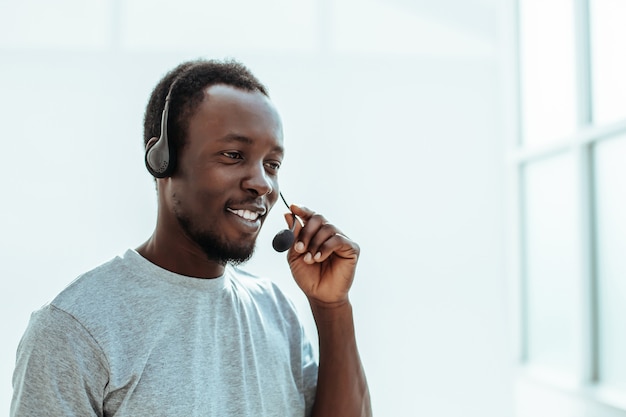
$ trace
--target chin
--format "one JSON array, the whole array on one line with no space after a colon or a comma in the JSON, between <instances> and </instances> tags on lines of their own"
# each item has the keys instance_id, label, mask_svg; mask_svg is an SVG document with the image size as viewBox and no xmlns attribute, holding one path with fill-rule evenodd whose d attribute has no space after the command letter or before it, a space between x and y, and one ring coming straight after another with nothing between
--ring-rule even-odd
<instances>
[{"instance_id":1,"label":"chin","mask_svg":"<svg viewBox=\"0 0 626 417\"><path fill-rule=\"evenodd\" d=\"M236 236L230 236L231 233L220 232L217 230L203 230L191 222L187 217L178 215L177 219L181 227L185 233L205 254L208 260L217 262L224 265L227 263L238 265L248 261L252 256L254 252L258 233L246 234L236 233Z\"/></svg>"},{"instance_id":2,"label":"chin","mask_svg":"<svg viewBox=\"0 0 626 417\"><path fill-rule=\"evenodd\" d=\"M249 242L243 244L242 240L238 240L235 242L221 242L211 239L210 241L204 240L200 242L197 242L209 259L224 264L228 263L238 265L245 263L253 256L255 248L256 239L249 239Z\"/></svg>"}]
</instances>

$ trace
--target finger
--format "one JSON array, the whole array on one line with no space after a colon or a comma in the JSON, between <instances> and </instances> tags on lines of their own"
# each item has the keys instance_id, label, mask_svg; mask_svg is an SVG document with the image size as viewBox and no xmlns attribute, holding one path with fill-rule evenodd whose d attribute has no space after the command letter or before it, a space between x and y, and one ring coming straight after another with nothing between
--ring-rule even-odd
<instances>
[{"instance_id":1,"label":"finger","mask_svg":"<svg viewBox=\"0 0 626 417\"><path fill-rule=\"evenodd\" d=\"M284 213L284 217L288 226L289 229L291 229L295 220L295 215L291 212L286 212L288 213Z\"/></svg>"},{"instance_id":2,"label":"finger","mask_svg":"<svg viewBox=\"0 0 626 417\"><path fill-rule=\"evenodd\" d=\"M321 242L318 242L311 250L311 243L314 238L323 228L327 228L326 225L328 223L324 217L318 214L314 214L313 216L309 217L302 228L298 231L298 235L294 233L296 237L296 243L295 248L298 253L302 253L309 252L317 248ZM329 233L327 234L326 239L335 232Z\"/></svg>"},{"instance_id":3,"label":"finger","mask_svg":"<svg viewBox=\"0 0 626 417\"><path fill-rule=\"evenodd\" d=\"M344 234L338 229L329 223L325 217L316 213L312 210L305 207L292 204L290 208L294 214L297 214L300 218L304 220L304 228L297 227L294 231L296 238L295 248L296 252L303 254L311 254L306 257L306 261L312 263L312 259L319 251L319 247L329 238L336 234Z\"/></svg>"},{"instance_id":4,"label":"finger","mask_svg":"<svg viewBox=\"0 0 626 417\"><path fill-rule=\"evenodd\" d=\"M290 210L299 217L304 220L305 223L310 218L315 214L315 212L303 206L299 206L295 204L290 205Z\"/></svg>"},{"instance_id":5,"label":"finger","mask_svg":"<svg viewBox=\"0 0 626 417\"><path fill-rule=\"evenodd\" d=\"M290 207L292 214L298 216L301 220L294 230L294 234L296 238L296 243L300 242L302 244L298 246L298 252L304 252L306 248L305 243L298 239L304 226L312 219L315 214L314 211L303 206L299 206L293 203ZM306 232L301 238L301 239L306 237ZM288 223L291 229L292 224L291 222ZM306 243L308 243L307 239Z\"/></svg>"},{"instance_id":6,"label":"finger","mask_svg":"<svg viewBox=\"0 0 626 417\"><path fill-rule=\"evenodd\" d=\"M290 229L293 227L293 220L294 216L298 216L295 218L298 218L296 226L294 230L294 235L297 236L302 228L304 223L312 216L315 214L314 211L310 210L310 209L292 204L290 207L291 212L283 214Z\"/></svg>"},{"instance_id":7,"label":"finger","mask_svg":"<svg viewBox=\"0 0 626 417\"><path fill-rule=\"evenodd\" d=\"M307 254L305 257L305 261L311 261L311 263L322 254L320 252L320 247L323 245L330 239L337 235L338 231L333 225L326 223L322 224L311 238L306 249Z\"/></svg>"},{"instance_id":8,"label":"finger","mask_svg":"<svg viewBox=\"0 0 626 417\"><path fill-rule=\"evenodd\" d=\"M314 211L302 206L298 206L298 205L293 204L290 206L290 210L291 208L293 214L295 214L304 221L306 225L307 221L314 217L316 214ZM327 220L321 216L324 220L324 224L328 224ZM337 233L343 234L343 232L342 232L337 229Z\"/></svg>"},{"instance_id":9,"label":"finger","mask_svg":"<svg viewBox=\"0 0 626 417\"><path fill-rule=\"evenodd\" d=\"M333 254L345 259L352 259L357 260L360 252L360 248L357 244L341 234L335 234L324 242L313 257L313 262L324 262Z\"/></svg>"},{"instance_id":10,"label":"finger","mask_svg":"<svg viewBox=\"0 0 626 417\"><path fill-rule=\"evenodd\" d=\"M291 212L286 212L288 213L284 213L284 217L288 226L289 230L293 229L294 236L298 235L303 226L302 222L295 214ZM294 228L294 220L296 224Z\"/></svg>"}]
</instances>

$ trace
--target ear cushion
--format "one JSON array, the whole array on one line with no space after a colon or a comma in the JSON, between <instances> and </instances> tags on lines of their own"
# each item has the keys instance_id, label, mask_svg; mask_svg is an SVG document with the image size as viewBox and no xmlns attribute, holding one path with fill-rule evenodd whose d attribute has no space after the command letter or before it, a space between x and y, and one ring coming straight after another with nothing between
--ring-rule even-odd
<instances>
[{"instance_id":1,"label":"ear cushion","mask_svg":"<svg viewBox=\"0 0 626 417\"><path fill-rule=\"evenodd\" d=\"M167 138L162 136L151 146L146 149L145 160L146 167L150 173L152 175L156 178L163 178L169 176L173 171L173 167L171 155Z\"/></svg>"},{"instance_id":2,"label":"ear cushion","mask_svg":"<svg viewBox=\"0 0 626 417\"><path fill-rule=\"evenodd\" d=\"M167 126L169 107L170 93L168 93L162 114L161 123L161 133L156 142L146 148L145 159L146 169L156 178L162 178L170 176L174 171L176 160L175 150L171 147L168 139Z\"/></svg>"}]
</instances>

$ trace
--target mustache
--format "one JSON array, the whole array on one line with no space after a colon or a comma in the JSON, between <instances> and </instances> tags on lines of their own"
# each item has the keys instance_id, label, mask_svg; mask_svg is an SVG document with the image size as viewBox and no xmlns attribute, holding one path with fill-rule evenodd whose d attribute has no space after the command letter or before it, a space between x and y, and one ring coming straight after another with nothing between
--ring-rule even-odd
<instances>
[{"instance_id":1,"label":"mustache","mask_svg":"<svg viewBox=\"0 0 626 417\"><path fill-rule=\"evenodd\" d=\"M248 205L261 206L265 207L268 211L275 203L275 201L270 201L266 198L262 196L256 196L258 197L253 197L240 200L228 200L226 203L227 206L234 205Z\"/></svg>"}]
</instances>

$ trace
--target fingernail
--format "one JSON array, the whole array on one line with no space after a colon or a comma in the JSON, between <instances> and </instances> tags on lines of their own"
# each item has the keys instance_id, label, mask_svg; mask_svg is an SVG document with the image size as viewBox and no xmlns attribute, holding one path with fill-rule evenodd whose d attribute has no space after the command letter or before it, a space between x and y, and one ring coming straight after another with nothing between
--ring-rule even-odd
<instances>
[{"instance_id":1,"label":"fingernail","mask_svg":"<svg viewBox=\"0 0 626 417\"><path fill-rule=\"evenodd\" d=\"M311 263L312 259L312 257L310 253L307 253L304 257L304 261L307 263Z\"/></svg>"},{"instance_id":2,"label":"fingernail","mask_svg":"<svg viewBox=\"0 0 626 417\"><path fill-rule=\"evenodd\" d=\"M302 253L304 250L304 246L303 242L299 241L298 241L295 246L295 250L298 252Z\"/></svg>"},{"instance_id":3,"label":"fingernail","mask_svg":"<svg viewBox=\"0 0 626 417\"><path fill-rule=\"evenodd\" d=\"M317 252L314 257L314 258L316 261L320 260L322 255L321 252Z\"/></svg>"}]
</instances>

